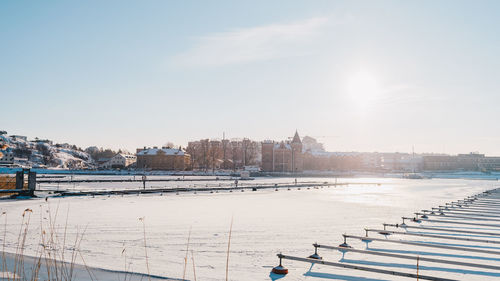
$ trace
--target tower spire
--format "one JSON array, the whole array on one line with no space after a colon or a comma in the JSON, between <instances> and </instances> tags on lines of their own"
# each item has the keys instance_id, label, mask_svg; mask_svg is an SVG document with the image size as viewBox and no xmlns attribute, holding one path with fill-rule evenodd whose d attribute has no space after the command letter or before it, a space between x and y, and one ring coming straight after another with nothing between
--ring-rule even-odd
<instances>
[{"instance_id":1,"label":"tower spire","mask_svg":"<svg viewBox=\"0 0 500 281\"><path fill-rule=\"evenodd\" d=\"M293 138L292 143L301 143L301 140L297 130L296 130L295 134Z\"/></svg>"}]
</instances>

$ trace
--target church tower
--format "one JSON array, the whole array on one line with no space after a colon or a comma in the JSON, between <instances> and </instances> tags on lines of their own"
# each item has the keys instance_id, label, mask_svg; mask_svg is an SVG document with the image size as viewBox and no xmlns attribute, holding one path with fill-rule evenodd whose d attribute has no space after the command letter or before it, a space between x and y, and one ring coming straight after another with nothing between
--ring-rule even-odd
<instances>
[{"instance_id":1,"label":"church tower","mask_svg":"<svg viewBox=\"0 0 500 281\"><path fill-rule=\"evenodd\" d=\"M292 167L291 172L301 172L303 169L302 148L302 142L298 133L296 129L295 134L290 144L292 148Z\"/></svg>"}]
</instances>

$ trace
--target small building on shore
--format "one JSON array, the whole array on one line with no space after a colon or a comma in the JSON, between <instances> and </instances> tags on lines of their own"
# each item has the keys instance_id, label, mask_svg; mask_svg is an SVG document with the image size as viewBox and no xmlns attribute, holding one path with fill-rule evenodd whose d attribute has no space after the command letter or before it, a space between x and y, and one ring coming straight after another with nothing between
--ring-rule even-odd
<instances>
[{"instance_id":1,"label":"small building on shore","mask_svg":"<svg viewBox=\"0 0 500 281\"><path fill-rule=\"evenodd\" d=\"M97 161L98 167L98 168L103 169L123 169L133 167L136 162L136 158L138 158L134 155L127 154L121 153L117 153L117 154L110 158L101 158Z\"/></svg>"},{"instance_id":2,"label":"small building on shore","mask_svg":"<svg viewBox=\"0 0 500 281\"><path fill-rule=\"evenodd\" d=\"M190 170L190 161L191 163L190 155L186 153L181 149L166 147L159 148L155 147L151 148L146 148L138 149L136 154L137 158L137 169L152 170L175 170L177 171Z\"/></svg>"},{"instance_id":3,"label":"small building on shore","mask_svg":"<svg viewBox=\"0 0 500 281\"><path fill-rule=\"evenodd\" d=\"M108 168L108 164L111 158L102 157L100 158L96 161L96 163L98 168L101 169L106 169Z\"/></svg>"},{"instance_id":4,"label":"small building on shore","mask_svg":"<svg viewBox=\"0 0 500 281\"><path fill-rule=\"evenodd\" d=\"M14 154L12 149L11 148L7 148L4 150L0 151L0 164L13 164L14 162Z\"/></svg>"}]
</instances>

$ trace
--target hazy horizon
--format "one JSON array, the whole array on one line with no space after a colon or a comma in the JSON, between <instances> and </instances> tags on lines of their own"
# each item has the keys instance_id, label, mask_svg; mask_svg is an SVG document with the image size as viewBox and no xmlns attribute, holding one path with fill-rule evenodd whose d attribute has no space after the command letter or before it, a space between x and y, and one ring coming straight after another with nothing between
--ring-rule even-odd
<instances>
[{"instance_id":1,"label":"hazy horizon","mask_svg":"<svg viewBox=\"0 0 500 281\"><path fill-rule=\"evenodd\" d=\"M169 140L159 143L145 144L141 146L133 147L114 146L112 145L108 146L95 144L80 146L70 141L55 139L49 137L37 136L33 136L17 133L11 133L7 131L9 135L20 135L28 137L28 140L33 140L36 138L43 140L47 139L52 140L54 144L58 143L60 144L67 143L72 145L74 144L85 150L87 148L91 146L95 146L99 148L118 150L125 150L134 154L137 148L150 147L158 147L167 146L171 144L175 146L182 146L183 148L187 147L188 142L193 141L197 141L203 139L221 140L224 138L231 140L240 140L248 137L240 137L236 136L232 137L228 137L227 134L219 136L207 137L201 137L197 139L192 139L179 143L175 143ZM410 147L409 150L395 150L391 151L377 150L339 150L331 149L321 140L323 136L316 136L317 142L323 144L326 151L331 152L350 152L373 153L412 153L414 152L418 154L447 154L454 155L459 154L478 153L485 154L483 151L467 151L452 153L454 152L438 151L417 151L414 147ZM264 139L252 139L250 140L261 142L270 140L275 142L290 141L293 136L284 136L283 138L275 139L268 138ZM325 139L332 138L336 138L336 136L325 136ZM494 155L486 153L486 156L500 156L500 155ZM313 137L309 135L300 135L301 139L306 136Z\"/></svg>"},{"instance_id":2,"label":"hazy horizon","mask_svg":"<svg viewBox=\"0 0 500 281\"><path fill-rule=\"evenodd\" d=\"M56 142L73 144L84 148L92 145L132 151L142 146L161 146L168 142L185 146L188 141L206 138L239 138L283 140L292 136L297 128L301 137L308 135L317 138L328 151L400 152L435 153L459 154L475 151L492 156L500 156L500 125L498 121L500 62L498 51L500 44L500 1L425 1L411 2L389 1L254 1L246 3L227 1L204 2L134 1L43 2L15 1L0 3L0 90L2 101L0 129L9 133L51 139Z\"/></svg>"}]
</instances>

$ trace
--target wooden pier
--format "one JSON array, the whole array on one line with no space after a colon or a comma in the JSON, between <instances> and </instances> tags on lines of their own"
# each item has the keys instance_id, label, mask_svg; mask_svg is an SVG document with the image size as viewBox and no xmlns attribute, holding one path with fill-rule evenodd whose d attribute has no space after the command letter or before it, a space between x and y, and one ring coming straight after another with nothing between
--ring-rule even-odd
<instances>
[{"instance_id":1,"label":"wooden pier","mask_svg":"<svg viewBox=\"0 0 500 281\"><path fill-rule=\"evenodd\" d=\"M40 183L109 183L132 182L141 182L145 181L138 175L136 179L132 178L128 179L51 179L53 178L45 179L38 179L37 182ZM228 177L218 178L211 177L209 178L147 178L145 182L208 182L229 181L233 181L236 179L239 181L246 181L253 180L253 178L247 178L249 179L241 178L232 178Z\"/></svg>"},{"instance_id":2,"label":"wooden pier","mask_svg":"<svg viewBox=\"0 0 500 281\"><path fill-rule=\"evenodd\" d=\"M444 211L442 212L446 214L459 215L471 216L486 217L491 217L500 218L500 215L489 214L485 214L481 212L470 212L470 213L459 210L453 211L453 210L451 211ZM423 213L427 215L430 215L428 214L433 212L432 211L426 210L422 210Z\"/></svg>"},{"instance_id":3,"label":"wooden pier","mask_svg":"<svg viewBox=\"0 0 500 281\"><path fill-rule=\"evenodd\" d=\"M422 280L445 281L456 281L456 279L441 278L430 276L417 274L394 271L376 268L370 267L353 265L339 262L332 262L310 258L304 258L286 255L278 254L279 259L284 259L305 262L315 264L320 264L330 266L357 270L370 272L375 273L379 273L391 275L395 276L406 277L414 278Z\"/></svg>"},{"instance_id":4,"label":"wooden pier","mask_svg":"<svg viewBox=\"0 0 500 281\"><path fill-rule=\"evenodd\" d=\"M413 226L407 225L403 226L400 224L388 224L384 223L383 225L385 230L386 225L391 227L408 229L425 230L439 231L457 233L470 234L479 235L483 235L496 236L500 237L500 232L496 233L479 231L469 230L461 230L449 228L430 227L418 226Z\"/></svg>"},{"instance_id":5,"label":"wooden pier","mask_svg":"<svg viewBox=\"0 0 500 281\"><path fill-rule=\"evenodd\" d=\"M426 261L429 262L447 264L463 266L488 269L496 270L500 270L500 266L487 265L483 264L464 262L448 260L434 258L422 257L411 255L388 253L366 250L362 250L351 248L342 247L317 244L313 244L314 247L335 250L342 252L352 252L364 254L380 256L396 258L412 260Z\"/></svg>"},{"instance_id":6,"label":"wooden pier","mask_svg":"<svg viewBox=\"0 0 500 281\"><path fill-rule=\"evenodd\" d=\"M2 181L0 181L0 196L7 196L11 195L11 197L25 196L28 197L34 197L34 192L36 188L36 173L31 171L28 169L22 169L21 171L17 171L14 177L8 176L2 176Z\"/></svg>"},{"instance_id":7,"label":"wooden pier","mask_svg":"<svg viewBox=\"0 0 500 281\"><path fill-rule=\"evenodd\" d=\"M471 213L489 214L500 214L500 212L498 212L481 210L463 209L452 209L446 210L438 208L433 207L432 210L438 212L452 212L457 211ZM498 209L499 211L500 211L500 209Z\"/></svg>"},{"instance_id":8,"label":"wooden pier","mask_svg":"<svg viewBox=\"0 0 500 281\"><path fill-rule=\"evenodd\" d=\"M398 244L415 246L420 247L425 247L445 249L450 250L481 253L485 254L500 255L500 251L487 250L483 249L470 248L466 247L453 246L433 244L422 242L417 242L402 240L394 240L381 238L377 238L364 236L349 235L346 234L342 235L346 238L349 238L361 240L367 242L377 241L380 242Z\"/></svg>"},{"instance_id":9,"label":"wooden pier","mask_svg":"<svg viewBox=\"0 0 500 281\"><path fill-rule=\"evenodd\" d=\"M495 227L500 227L500 224L485 224L481 223L465 222L457 220L439 220L429 219L425 219L426 222L441 223L452 224L456 224L469 225L476 226ZM414 218L404 217L404 219L411 220L415 219Z\"/></svg>"},{"instance_id":10,"label":"wooden pier","mask_svg":"<svg viewBox=\"0 0 500 281\"><path fill-rule=\"evenodd\" d=\"M393 234L411 236L425 237L432 238L445 239L461 241L475 242L493 244L500 244L500 239L499 241L491 240L487 240L474 238L458 237L441 235L431 234L425 234L412 232L394 231L389 230L373 229L365 229L366 232L373 232L378 233L384 235L389 234Z\"/></svg>"},{"instance_id":11,"label":"wooden pier","mask_svg":"<svg viewBox=\"0 0 500 281\"><path fill-rule=\"evenodd\" d=\"M415 215L420 216L424 215L429 216L434 216L443 218L457 218L469 220L491 221L493 221L500 222L500 219L491 218L481 217L476 217L471 215L469 216L462 216L451 214L446 214L446 211L444 215L429 214L425 214L420 212L416 212Z\"/></svg>"},{"instance_id":12,"label":"wooden pier","mask_svg":"<svg viewBox=\"0 0 500 281\"><path fill-rule=\"evenodd\" d=\"M378 242L417 247L424 247L471 253L499 256L500 250L481 248L475 245L467 246L456 245L444 243L424 242L416 241L388 239L388 235L414 236L435 239L490 244L500 244L500 233L500 224L481 223L484 221L500 221L495 214L500 215L500 188L491 190L434 208L414 213L416 217L402 217L403 221L401 224L395 224L383 223L383 229L371 228L364 228L366 236L343 234L343 243L338 246L333 246L314 243L314 254L306 258L278 254L278 258L317 264L321 264L358 270L412 278L419 280L451 280L449 279L419 274L418 265L419 261L478 268L492 270L500 274L500 266L494 265L436 258L422 257L407 254L391 253L369 250L354 249L347 243L347 239L356 239L367 243ZM416 274L377 268L360 266L338 262L325 261L318 253L318 248L336 250L345 253L352 252L360 254L417 261ZM454 227L436 226L413 226L406 223L416 223L420 224L425 222L435 224L448 224L459 225ZM385 236L385 238L380 238L369 236L369 232ZM387 230L387 227L401 228L406 231ZM484 239L466 236L475 235L488 236ZM427 233L407 231L409 230L427 231ZM445 219L429 219L429 216L443 218ZM428 231L439 231L439 234L428 233ZM477 230L466 226L478 226ZM488 231L491 229L498 229L498 231ZM478 227L488 227L482 229Z\"/></svg>"},{"instance_id":13,"label":"wooden pier","mask_svg":"<svg viewBox=\"0 0 500 281\"><path fill-rule=\"evenodd\" d=\"M142 194L165 193L209 192L230 191L228 192L239 191L255 191L269 189L276 189L274 190L283 189L320 188L327 187L344 186L349 184L347 183L332 183L325 182L321 183L309 183L287 184L250 185L235 187L237 186L219 187L200 187L154 188L139 189L101 190L98 191L94 190L89 191L79 190L75 191L71 190L43 190L53 192L61 196L88 196L111 195L123 195Z\"/></svg>"}]
</instances>

